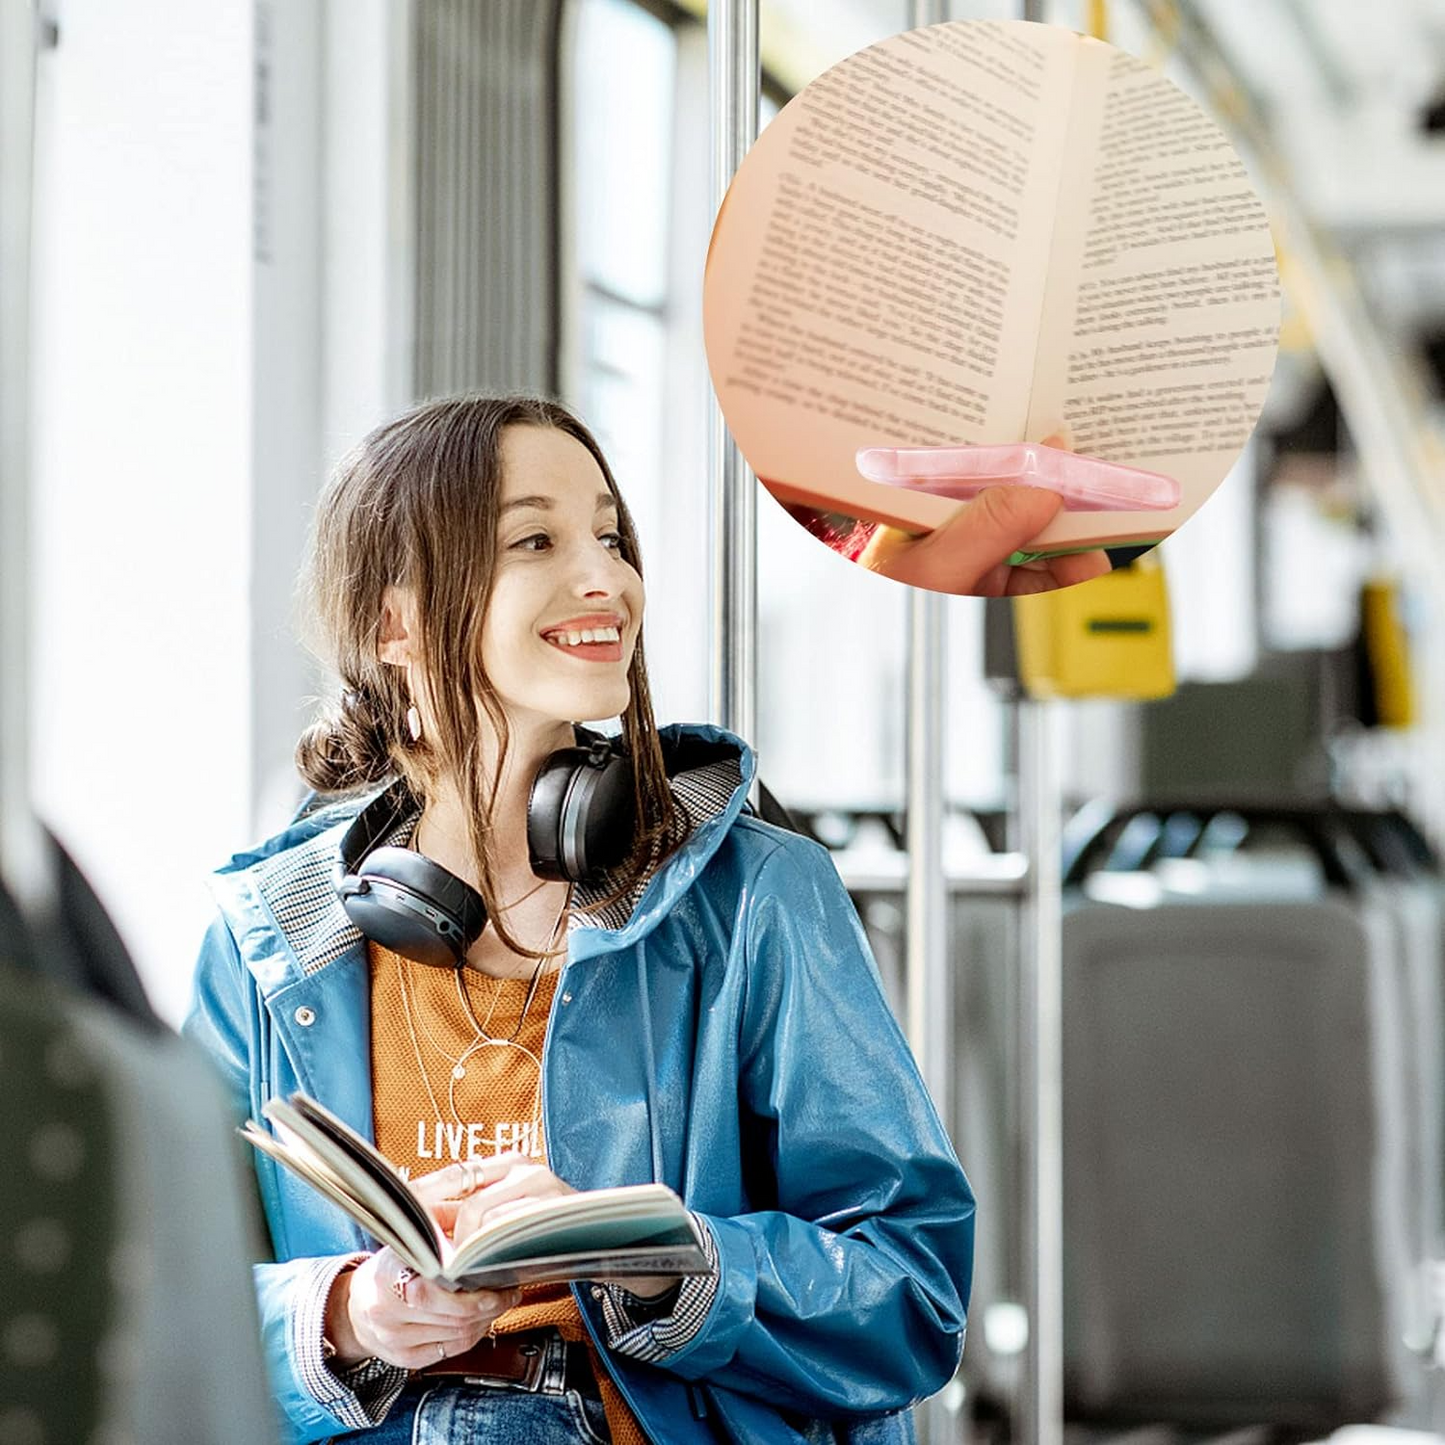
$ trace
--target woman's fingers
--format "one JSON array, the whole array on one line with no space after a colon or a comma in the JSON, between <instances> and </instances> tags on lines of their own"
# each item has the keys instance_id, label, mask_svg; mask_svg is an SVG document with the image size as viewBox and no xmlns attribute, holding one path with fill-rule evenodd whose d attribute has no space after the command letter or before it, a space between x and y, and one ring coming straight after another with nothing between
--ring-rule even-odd
<instances>
[{"instance_id":1,"label":"woman's fingers","mask_svg":"<svg viewBox=\"0 0 1445 1445\"><path fill-rule=\"evenodd\" d=\"M528 1156L513 1151L483 1160L473 1159L452 1164L411 1181L411 1186L441 1228L448 1236L455 1237L456 1219L462 1200L503 1179L515 1168L533 1165L534 1161Z\"/></svg>"},{"instance_id":2,"label":"woman's fingers","mask_svg":"<svg viewBox=\"0 0 1445 1445\"><path fill-rule=\"evenodd\" d=\"M1112 567L1106 552L1096 550L1088 552L1042 559L1043 565L1041 569L1014 568L1009 579L1008 595L1015 596L1054 590L1090 580L1110 571Z\"/></svg>"},{"instance_id":3,"label":"woman's fingers","mask_svg":"<svg viewBox=\"0 0 1445 1445\"><path fill-rule=\"evenodd\" d=\"M441 1324L461 1320L474 1320L479 1314L499 1314L520 1300L520 1292L516 1290L483 1290L460 1292L450 1291L435 1283L418 1278L410 1281L405 1290L404 1312L399 1318L426 1324Z\"/></svg>"},{"instance_id":4,"label":"woman's fingers","mask_svg":"<svg viewBox=\"0 0 1445 1445\"><path fill-rule=\"evenodd\" d=\"M429 1211L441 1230L449 1237L454 1237L455 1218L460 1206L460 1200L449 1199L440 1201L429 1206Z\"/></svg>"},{"instance_id":5,"label":"woman's fingers","mask_svg":"<svg viewBox=\"0 0 1445 1445\"><path fill-rule=\"evenodd\" d=\"M400 1324L445 1325L500 1313L521 1297L518 1290L481 1290L461 1292L453 1291L417 1275L407 1277L395 1255L388 1250L377 1256L375 1266L358 1269L351 1289L353 1308L363 1308L371 1317L390 1317Z\"/></svg>"},{"instance_id":6,"label":"woman's fingers","mask_svg":"<svg viewBox=\"0 0 1445 1445\"><path fill-rule=\"evenodd\" d=\"M497 1313L470 1317L464 1320L426 1321L388 1321L380 1329L381 1338L398 1351L408 1349L438 1340L456 1342L486 1334L492 1321L503 1311Z\"/></svg>"},{"instance_id":7,"label":"woman's fingers","mask_svg":"<svg viewBox=\"0 0 1445 1445\"><path fill-rule=\"evenodd\" d=\"M575 1193L573 1189L544 1166L534 1163L514 1166L503 1179L480 1190L462 1202L456 1213L453 1229L454 1239L464 1239L478 1228L495 1210L515 1202L541 1199Z\"/></svg>"},{"instance_id":8,"label":"woman's fingers","mask_svg":"<svg viewBox=\"0 0 1445 1445\"><path fill-rule=\"evenodd\" d=\"M527 1199L544 1199L573 1192L551 1170L542 1165L533 1165L528 1168L514 1169L506 1177L464 1200L457 1212L457 1226L460 1231L467 1224L467 1234L502 1205Z\"/></svg>"},{"instance_id":9,"label":"woman's fingers","mask_svg":"<svg viewBox=\"0 0 1445 1445\"><path fill-rule=\"evenodd\" d=\"M487 1335L491 1320L476 1320L463 1326L448 1328L434 1326L401 1326L383 1331L379 1336L377 1354L391 1363L410 1369L422 1369L470 1349Z\"/></svg>"},{"instance_id":10,"label":"woman's fingers","mask_svg":"<svg viewBox=\"0 0 1445 1445\"><path fill-rule=\"evenodd\" d=\"M516 1152L510 1152L486 1159L471 1159L454 1163L411 1180L410 1187L428 1207L462 1198L505 1177L512 1168L532 1162L528 1157Z\"/></svg>"},{"instance_id":11,"label":"woman's fingers","mask_svg":"<svg viewBox=\"0 0 1445 1445\"><path fill-rule=\"evenodd\" d=\"M888 525L879 525L874 531L856 560L857 564L885 575L893 575L888 569L898 557L920 541L923 534L914 534Z\"/></svg>"},{"instance_id":12,"label":"woman's fingers","mask_svg":"<svg viewBox=\"0 0 1445 1445\"><path fill-rule=\"evenodd\" d=\"M471 1347L500 1315L521 1301L520 1289L452 1292L407 1271L391 1249L382 1249L345 1277L344 1311L348 1328L347 1359L375 1356L408 1368L416 1368Z\"/></svg>"},{"instance_id":13,"label":"woman's fingers","mask_svg":"<svg viewBox=\"0 0 1445 1445\"><path fill-rule=\"evenodd\" d=\"M875 536L858 561L892 579L942 592L967 595L996 595L1007 578L1006 560L1041 532L1063 507L1063 498L1042 488L1013 486L989 488L964 505L935 531L916 539L890 528L882 538Z\"/></svg>"}]
</instances>

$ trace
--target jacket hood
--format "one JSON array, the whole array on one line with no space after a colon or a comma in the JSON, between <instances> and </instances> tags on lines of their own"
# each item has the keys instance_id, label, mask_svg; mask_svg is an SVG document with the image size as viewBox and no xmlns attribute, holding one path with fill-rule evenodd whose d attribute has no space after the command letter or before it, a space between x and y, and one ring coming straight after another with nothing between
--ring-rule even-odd
<instances>
[{"instance_id":1,"label":"jacket hood","mask_svg":"<svg viewBox=\"0 0 1445 1445\"><path fill-rule=\"evenodd\" d=\"M341 839L355 816L377 793L323 807L257 847L234 856L212 877L212 890L249 968L267 991L321 969L364 941L346 914L335 891ZM616 890L604 879L596 885L577 885L570 928L570 953L573 961L627 947L653 930L697 880L744 809L755 770L755 754L738 736L707 724L673 724L658 730L670 786L678 810L677 847L623 897L606 904L606 895ZM386 843L406 843L418 817L403 818ZM287 946L276 948L277 933Z\"/></svg>"}]
</instances>

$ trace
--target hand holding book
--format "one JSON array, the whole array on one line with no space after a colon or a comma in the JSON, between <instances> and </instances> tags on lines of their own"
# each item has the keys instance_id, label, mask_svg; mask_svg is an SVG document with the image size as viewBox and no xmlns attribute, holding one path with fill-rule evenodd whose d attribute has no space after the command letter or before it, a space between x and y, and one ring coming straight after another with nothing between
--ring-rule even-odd
<instances>
[{"instance_id":1,"label":"hand holding book","mask_svg":"<svg viewBox=\"0 0 1445 1445\"><path fill-rule=\"evenodd\" d=\"M428 1203L439 1225L454 1243L489 1225L499 1223L531 1202L574 1195L579 1192L531 1157L515 1152L461 1165L453 1165L413 1182L418 1194L429 1181L438 1181L430 1187L433 1195L439 1188L445 1192ZM661 1295L681 1277L676 1275L640 1276L630 1275L624 1278L598 1277L598 1282L621 1284L639 1297Z\"/></svg>"},{"instance_id":2,"label":"hand holding book","mask_svg":"<svg viewBox=\"0 0 1445 1445\"><path fill-rule=\"evenodd\" d=\"M489 1332L497 1319L522 1301L521 1288L456 1292L416 1275L390 1247L382 1247L353 1269L345 1269L334 1278L325 1310L324 1337L335 1351L336 1362L344 1367L374 1357L409 1370L420 1370L475 1347Z\"/></svg>"},{"instance_id":3,"label":"hand holding book","mask_svg":"<svg viewBox=\"0 0 1445 1445\"><path fill-rule=\"evenodd\" d=\"M704 280L704 331L710 371L728 429L752 468L783 506L921 533L953 522L958 490L903 484L854 460L871 449L1017 447L1067 420L1085 457L1173 479L1167 502L1136 494L1048 508L1040 498L994 503L996 524L1036 515L1042 525L1017 548L1035 554L1157 544L1194 513L1228 472L1255 423L1268 388L1279 328L1279 285L1271 227L1241 162L1220 127L1160 73L1127 53L1059 26L973 20L918 28L870 46L810 82L763 131L733 179L714 226Z\"/></svg>"},{"instance_id":4,"label":"hand holding book","mask_svg":"<svg viewBox=\"0 0 1445 1445\"><path fill-rule=\"evenodd\" d=\"M522 1302L521 1289L454 1291L418 1275L389 1247L382 1247L355 1268L341 1272L333 1282L326 1309L325 1335L343 1366L371 1357L409 1369L422 1369L475 1348L502 1315ZM410 1181L412 1190L453 1242L542 1200L579 1193L529 1157L514 1153L483 1161L454 1164ZM676 1276L619 1280L637 1296L660 1294L676 1282Z\"/></svg>"},{"instance_id":5,"label":"hand holding book","mask_svg":"<svg viewBox=\"0 0 1445 1445\"><path fill-rule=\"evenodd\" d=\"M275 1133L249 1121L242 1132L255 1147L326 1197L421 1276L455 1292L554 1281L630 1279L654 1286L661 1277L708 1273L707 1256L696 1221L673 1191L657 1183L577 1192L546 1169L512 1158L453 1166L415 1183L408 1182L369 1142L312 1099L300 1093L267 1103L264 1112ZM438 1218L449 1221L450 1235Z\"/></svg>"},{"instance_id":6,"label":"hand holding book","mask_svg":"<svg viewBox=\"0 0 1445 1445\"><path fill-rule=\"evenodd\" d=\"M994 597L1028 595L1089 580L1110 570L1107 556L1099 550L1024 559L1017 554L1070 504L1064 489L1036 484L1026 475L1011 479L1009 485L972 486L959 494L973 497L942 524L921 537L890 526L879 526L857 559L859 564L899 581L946 593ZM870 449L859 454L861 466L867 456L878 481L884 471L899 473L888 484L904 486L903 471L926 477L930 466L957 464L960 448ZM1057 432L1038 445L1055 455L1068 457L1068 436Z\"/></svg>"}]
</instances>

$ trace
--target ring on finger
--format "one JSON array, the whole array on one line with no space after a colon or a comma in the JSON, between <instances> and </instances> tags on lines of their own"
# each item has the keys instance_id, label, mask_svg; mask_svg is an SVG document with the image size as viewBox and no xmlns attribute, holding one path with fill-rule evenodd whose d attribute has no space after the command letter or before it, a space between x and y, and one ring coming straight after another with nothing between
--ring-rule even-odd
<instances>
[{"instance_id":1,"label":"ring on finger","mask_svg":"<svg viewBox=\"0 0 1445 1445\"><path fill-rule=\"evenodd\" d=\"M407 1290L410 1282L419 1276L419 1272L410 1266L403 1266L391 1286L392 1293L410 1308L412 1303L407 1296Z\"/></svg>"},{"instance_id":2,"label":"ring on finger","mask_svg":"<svg viewBox=\"0 0 1445 1445\"><path fill-rule=\"evenodd\" d=\"M446 1344L442 1341L437 1341L436 1345L439 1361L446 1358Z\"/></svg>"}]
</instances>

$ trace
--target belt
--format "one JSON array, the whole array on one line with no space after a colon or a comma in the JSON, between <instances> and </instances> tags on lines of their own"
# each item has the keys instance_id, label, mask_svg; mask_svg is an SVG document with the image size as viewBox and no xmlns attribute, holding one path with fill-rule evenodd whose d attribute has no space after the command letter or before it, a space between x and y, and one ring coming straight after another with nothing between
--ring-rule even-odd
<instances>
[{"instance_id":1,"label":"belt","mask_svg":"<svg viewBox=\"0 0 1445 1445\"><path fill-rule=\"evenodd\" d=\"M555 1329L546 1328L484 1339L471 1349L428 1366L417 1372L426 1377L461 1377L461 1383L544 1393L563 1393L572 1389L594 1397L600 1393L585 1343L564 1340Z\"/></svg>"}]
</instances>

